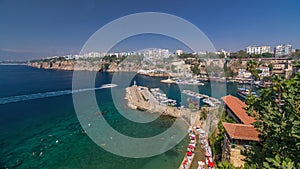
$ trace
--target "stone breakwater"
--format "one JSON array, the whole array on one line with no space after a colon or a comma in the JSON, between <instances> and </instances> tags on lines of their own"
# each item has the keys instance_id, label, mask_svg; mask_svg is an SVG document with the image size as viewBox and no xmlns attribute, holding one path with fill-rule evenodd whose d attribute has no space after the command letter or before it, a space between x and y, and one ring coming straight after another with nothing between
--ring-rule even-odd
<instances>
[{"instance_id":1,"label":"stone breakwater","mask_svg":"<svg viewBox=\"0 0 300 169\"><path fill-rule=\"evenodd\" d=\"M160 113L163 115L169 116L177 118L181 118L189 125L196 123L196 119L199 119L199 113L197 112L191 112L189 109L170 106L163 104L159 103L152 94L147 87L133 85L133 86L126 88L126 94L125 99L129 100L128 101L128 105L130 108L137 109L144 111L147 111L153 113Z\"/></svg>"},{"instance_id":2,"label":"stone breakwater","mask_svg":"<svg viewBox=\"0 0 300 169\"><path fill-rule=\"evenodd\" d=\"M167 115L173 117L180 117L180 109L176 107L166 106L168 105L161 104L157 101L156 100L147 87L135 86L133 86L128 88L127 87L126 92L127 96L126 97L128 100L128 106L132 108L141 110L145 111L156 112L162 113L162 115Z\"/></svg>"}]
</instances>

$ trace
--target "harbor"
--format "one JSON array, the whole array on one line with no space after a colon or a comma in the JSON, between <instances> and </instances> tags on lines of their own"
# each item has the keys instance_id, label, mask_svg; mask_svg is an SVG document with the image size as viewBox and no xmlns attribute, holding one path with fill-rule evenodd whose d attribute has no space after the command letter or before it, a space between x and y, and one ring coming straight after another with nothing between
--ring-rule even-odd
<instances>
[{"instance_id":1,"label":"harbor","mask_svg":"<svg viewBox=\"0 0 300 169\"><path fill-rule=\"evenodd\" d=\"M183 90L182 93L192 97L194 97L198 99L204 99L202 100L203 102L204 103L212 107L215 107L221 104L221 102L217 99L213 97L211 97L207 95L199 93L193 92L195 91L187 90Z\"/></svg>"},{"instance_id":2,"label":"harbor","mask_svg":"<svg viewBox=\"0 0 300 169\"><path fill-rule=\"evenodd\" d=\"M177 118L182 118L186 123L189 127L188 134L190 140L184 157L178 169L188 169L199 168L203 169L207 167L214 168L214 165L212 157L212 152L207 139L208 137L206 132L200 127L202 123L200 120L200 111L195 112L191 112L191 110L183 107L175 107L176 101L168 98L166 95L161 92L159 88L148 88L144 86L138 86L134 83L131 87L126 88L126 97L125 97L128 101L128 106L134 109L138 109L144 111L155 112L159 112L165 115ZM188 90L183 90L183 93L193 97L208 99L211 101L210 105L214 108L218 106L221 102L219 100L209 96Z\"/></svg>"},{"instance_id":3,"label":"harbor","mask_svg":"<svg viewBox=\"0 0 300 169\"><path fill-rule=\"evenodd\" d=\"M202 86L205 84L200 81L195 79L186 80L182 80L178 78L172 78L171 80L170 76L168 79L164 79L159 82L164 83L170 84L185 85L195 85Z\"/></svg>"},{"instance_id":4,"label":"harbor","mask_svg":"<svg viewBox=\"0 0 300 169\"><path fill-rule=\"evenodd\" d=\"M167 115L173 117L182 117L180 116L184 114L187 115L191 112L187 109L180 109L182 108L171 106L174 105L174 100L169 99L164 95L156 91L158 89L152 89L152 92L147 88L148 87L134 85L133 86L126 88L126 97L125 97L128 101L128 106L134 109L138 109L139 110L153 112L162 113L162 115ZM153 93L151 93L154 92L154 96Z\"/></svg>"}]
</instances>

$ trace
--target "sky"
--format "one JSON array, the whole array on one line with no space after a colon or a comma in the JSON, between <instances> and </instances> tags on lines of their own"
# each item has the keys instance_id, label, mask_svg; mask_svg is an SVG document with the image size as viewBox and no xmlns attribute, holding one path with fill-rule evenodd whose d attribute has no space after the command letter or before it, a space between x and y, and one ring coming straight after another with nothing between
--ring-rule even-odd
<instances>
[{"instance_id":1,"label":"sky","mask_svg":"<svg viewBox=\"0 0 300 169\"><path fill-rule=\"evenodd\" d=\"M296 0L226 0L111 0L26 0L22 1L16 0L0 0L0 60L26 60L46 57L47 56L62 55L71 53L74 54L78 53L90 36L103 26L116 19L131 14L143 12L162 12L178 16L190 22L200 29L210 40L217 50L222 49L230 51L236 51L242 49L250 45L269 45L272 47L279 44L288 43L292 44L294 48L300 48L300 16L299 11L300 1ZM182 43L168 37L153 35L146 35L133 37L125 40L113 48L116 52L123 51L134 50L151 47L164 48L170 48L171 51L181 47L185 49Z\"/></svg>"}]
</instances>

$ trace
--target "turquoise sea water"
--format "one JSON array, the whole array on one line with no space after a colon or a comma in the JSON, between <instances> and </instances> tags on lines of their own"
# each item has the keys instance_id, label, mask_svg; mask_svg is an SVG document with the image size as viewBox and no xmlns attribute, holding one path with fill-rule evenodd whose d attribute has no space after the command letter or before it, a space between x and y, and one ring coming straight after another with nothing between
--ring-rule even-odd
<instances>
[{"instance_id":1,"label":"turquoise sea water","mask_svg":"<svg viewBox=\"0 0 300 169\"><path fill-rule=\"evenodd\" d=\"M126 168L130 169L141 168L163 168L161 169L177 168L183 158L187 142L187 138L172 149L163 154L147 158L131 158L121 157L110 153L102 149L89 138L84 132L79 123L73 106L72 95L68 92L72 87L72 72L65 71L47 70L37 69L25 66L0 66L0 164L0 168L18 168L22 169L37 168L59 168L82 169L97 168L101 169L120 168ZM150 137L165 131L175 120L169 117L161 117L153 122L144 124L131 122L118 113L111 98L111 89L102 89L95 92L99 106L105 118L111 126L123 134L135 137ZM169 85L159 83L160 78L153 78L142 76L135 76L138 85L144 85L150 87L158 87L162 90L170 97L177 100L178 103L185 104L186 98L181 97L179 89L176 85ZM211 95L211 86L217 85L213 87L217 97L221 97L224 86L228 93L235 95L237 86L234 84L214 84L206 83L205 86L199 86L200 93ZM129 109L126 105L126 100L123 99L126 85L119 84L120 85L114 89L118 91L118 106L127 113L145 116L150 114ZM95 83L97 87L111 82L112 74L106 73L98 73ZM94 107L87 107L87 111L95 111ZM15 102L7 102L7 98L15 99ZM51 95L45 93L54 91ZM55 91L61 91L56 94Z\"/></svg>"}]
</instances>

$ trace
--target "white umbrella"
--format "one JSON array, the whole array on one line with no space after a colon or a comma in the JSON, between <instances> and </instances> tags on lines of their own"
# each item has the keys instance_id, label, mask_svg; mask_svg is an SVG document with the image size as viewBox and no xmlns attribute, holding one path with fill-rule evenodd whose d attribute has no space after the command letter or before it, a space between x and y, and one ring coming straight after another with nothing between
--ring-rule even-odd
<instances>
[{"instance_id":1,"label":"white umbrella","mask_svg":"<svg viewBox=\"0 0 300 169\"><path fill-rule=\"evenodd\" d=\"M206 164L202 161L198 161L198 165L200 166L204 166Z\"/></svg>"}]
</instances>

